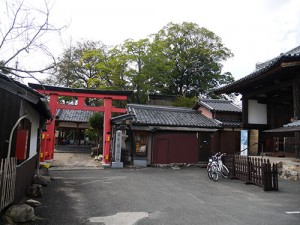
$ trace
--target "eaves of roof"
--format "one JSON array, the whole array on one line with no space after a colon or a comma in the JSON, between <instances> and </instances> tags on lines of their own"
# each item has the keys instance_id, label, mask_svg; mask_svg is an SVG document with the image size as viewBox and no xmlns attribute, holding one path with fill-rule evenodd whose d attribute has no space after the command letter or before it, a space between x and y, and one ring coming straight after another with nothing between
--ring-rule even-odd
<instances>
[{"instance_id":1,"label":"eaves of roof","mask_svg":"<svg viewBox=\"0 0 300 225\"><path fill-rule=\"evenodd\" d=\"M123 114L125 115L121 115L111 118L112 123L115 124L116 124L125 120L131 120L135 117L133 115L127 114Z\"/></svg>"},{"instance_id":2,"label":"eaves of roof","mask_svg":"<svg viewBox=\"0 0 300 225\"><path fill-rule=\"evenodd\" d=\"M140 126L132 125L131 128L132 130L147 131L176 131L193 132L214 132L218 130L220 128L210 128L186 127L181 127L175 126L177 127L167 126L147 126L149 125L142 126L144 125Z\"/></svg>"},{"instance_id":3,"label":"eaves of roof","mask_svg":"<svg viewBox=\"0 0 300 225\"><path fill-rule=\"evenodd\" d=\"M294 66L292 65L300 66L300 51L298 48L299 52L295 51L297 53L293 54L289 53L283 54L269 61L259 68L252 73L230 84L223 87L218 88L213 91L217 94L228 93L238 92L239 93L243 90L244 86L269 76L272 73L267 73L270 71L287 67ZM294 62L296 63L291 63Z\"/></svg>"},{"instance_id":4,"label":"eaves of roof","mask_svg":"<svg viewBox=\"0 0 300 225\"><path fill-rule=\"evenodd\" d=\"M273 129L263 131L263 132L270 133L277 133L292 132L299 132L300 130L300 126L290 126L288 127L281 127Z\"/></svg>"},{"instance_id":5,"label":"eaves of roof","mask_svg":"<svg viewBox=\"0 0 300 225\"><path fill-rule=\"evenodd\" d=\"M13 94L17 95L21 98L27 101L46 119L51 119L52 115L47 101L44 95L41 94L29 87L5 75L0 74L0 87Z\"/></svg>"}]
</instances>

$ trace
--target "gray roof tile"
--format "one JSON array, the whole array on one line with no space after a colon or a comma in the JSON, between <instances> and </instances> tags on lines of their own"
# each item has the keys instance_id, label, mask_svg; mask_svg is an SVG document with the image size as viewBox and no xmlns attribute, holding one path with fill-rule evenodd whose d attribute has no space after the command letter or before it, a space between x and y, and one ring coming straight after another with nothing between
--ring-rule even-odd
<instances>
[{"instance_id":1,"label":"gray roof tile","mask_svg":"<svg viewBox=\"0 0 300 225\"><path fill-rule=\"evenodd\" d=\"M220 125L214 120L206 117L200 113L194 110L187 108L160 106L145 105L127 104L127 113L134 116L133 124L138 125L155 125L166 126L189 127L196 127L215 128Z\"/></svg>"},{"instance_id":2,"label":"gray roof tile","mask_svg":"<svg viewBox=\"0 0 300 225\"><path fill-rule=\"evenodd\" d=\"M241 123L241 121L235 120L229 120L223 119L219 119L219 120L222 124L223 127L240 127Z\"/></svg>"},{"instance_id":3,"label":"gray roof tile","mask_svg":"<svg viewBox=\"0 0 300 225\"><path fill-rule=\"evenodd\" d=\"M207 108L211 110L227 112L242 112L242 109L233 103L232 101L228 100L210 99L199 99L198 104L202 105Z\"/></svg>"},{"instance_id":4,"label":"gray roof tile","mask_svg":"<svg viewBox=\"0 0 300 225\"><path fill-rule=\"evenodd\" d=\"M291 127L296 126L300 126L300 120L296 120L296 121L283 125L285 127Z\"/></svg>"},{"instance_id":5,"label":"gray roof tile","mask_svg":"<svg viewBox=\"0 0 300 225\"><path fill-rule=\"evenodd\" d=\"M56 112L57 121L72 122L83 122L87 123L89 120L89 118L95 113L92 111L74 110L60 109L59 109Z\"/></svg>"}]
</instances>

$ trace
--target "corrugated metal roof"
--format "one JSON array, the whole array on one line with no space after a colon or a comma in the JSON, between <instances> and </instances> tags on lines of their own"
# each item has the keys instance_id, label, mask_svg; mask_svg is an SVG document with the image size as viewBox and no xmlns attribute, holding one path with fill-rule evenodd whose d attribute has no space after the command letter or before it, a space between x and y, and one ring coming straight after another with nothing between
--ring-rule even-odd
<instances>
[{"instance_id":1,"label":"corrugated metal roof","mask_svg":"<svg viewBox=\"0 0 300 225\"><path fill-rule=\"evenodd\" d=\"M87 123L88 122L90 117L95 113L91 111L76 110L60 109L59 108L56 112L56 118L57 121L72 122L83 122Z\"/></svg>"},{"instance_id":2,"label":"corrugated metal roof","mask_svg":"<svg viewBox=\"0 0 300 225\"><path fill-rule=\"evenodd\" d=\"M242 111L243 110L232 102L233 101L228 100L210 99L200 99L197 103L202 105L208 109L216 111L229 112L237 112L241 113Z\"/></svg>"},{"instance_id":3,"label":"corrugated metal roof","mask_svg":"<svg viewBox=\"0 0 300 225\"><path fill-rule=\"evenodd\" d=\"M138 125L153 125L168 126L191 127L205 127L210 128L215 127L219 127L219 124L215 120L207 118L196 110L192 110L188 108L175 107L159 106L147 105L127 104L127 113L134 116L133 124Z\"/></svg>"}]
</instances>

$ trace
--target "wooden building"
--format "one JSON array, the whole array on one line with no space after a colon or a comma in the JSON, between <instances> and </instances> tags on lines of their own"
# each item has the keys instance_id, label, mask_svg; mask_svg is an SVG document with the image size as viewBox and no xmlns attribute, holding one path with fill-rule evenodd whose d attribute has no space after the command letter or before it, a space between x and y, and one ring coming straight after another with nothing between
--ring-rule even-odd
<instances>
[{"instance_id":1,"label":"wooden building","mask_svg":"<svg viewBox=\"0 0 300 225\"><path fill-rule=\"evenodd\" d=\"M227 153L232 154L236 153L240 151L240 136L242 117L242 109L238 106L234 104L231 100L209 99L199 99L195 105L194 105L193 109L197 110L201 113L207 117L215 120L219 122L221 126L221 128L213 134L212 143L212 152L223 152Z\"/></svg>"},{"instance_id":2,"label":"wooden building","mask_svg":"<svg viewBox=\"0 0 300 225\"><path fill-rule=\"evenodd\" d=\"M58 109L56 112L56 119L55 130L59 132L58 133L56 139L56 144L59 145L71 144L74 145L84 145L88 144L86 141L85 135L84 133L85 129L89 128L89 118L95 113L92 111L80 110L62 109Z\"/></svg>"},{"instance_id":3,"label":"wooden building","mask_svg":"<svg viewBox=\"0 0 300 225\"><path fill-rule=\"evenodd\" d=\"M270 152L274 154L299 155L299 126L288 126L282 130L283 126L293 121L298 121L300 117L300 46L297 47L271 60L257 65L254 72L230 84L215 90L216 94L228 93L238 93L242 95L242 107L243 109L242 128L248 130L249 138L249 146L250 142L259 144L250 149L252 154L258 154L264 152ZM286 146L293 146L288 148Z\"/></svg>"},{"instance_id":4,"label":"wooden building","mask_svg":"<svg viewBox=\"0 0 300 225\"><path fill-rule=\"evenodd\" d=\"M208 118L196 110L185 108L162 106L144 105L128 104L126 108L128 114L113 118L112 117L113 133L117 130L122 130L125 137L122 149L122 155L126 154L127 159L135 165L139 165L146 166L150 164L188 163L195 163L208 160L208 156L211 151L211 141L213 133L217 131L220 127L218 122L213 119Z\"/></svg>"},{"instance_id":5,"label":"wooden building","mask_svg":"<svg viewBox=\"0 0 300 225\"><path fill-rule=\"evenodd\" d=\"M28 187L31 183L35 173L39 165L39 156L42 130L45 126L46 120L52 117L46 100L43 95L42 95L25 85L5 76L0 74L0 103L1 107L0 114L0 189L0 211L10 203L20 201L24 196Z\"/></svg>"}]
</instances>

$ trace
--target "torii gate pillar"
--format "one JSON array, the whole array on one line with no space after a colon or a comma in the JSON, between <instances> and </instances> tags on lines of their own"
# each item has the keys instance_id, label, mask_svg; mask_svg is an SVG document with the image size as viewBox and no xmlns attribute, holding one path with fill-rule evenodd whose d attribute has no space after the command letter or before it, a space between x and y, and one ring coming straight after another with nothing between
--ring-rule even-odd
<instances>
[{"instance_id":1,"label":"torii gate pillar","mask_svg":"<svg viewBox=\"0 0 300 225\"><path fill-rule=\"evenodd\" d=\"M105 109L104 113L104 117L103 136L103 151L104 163L107 164L110 162L110 150L111 132L111 121L112 103L112 99L110 98L104 98L104 105Z\"/></svg>"}]
</instances>

